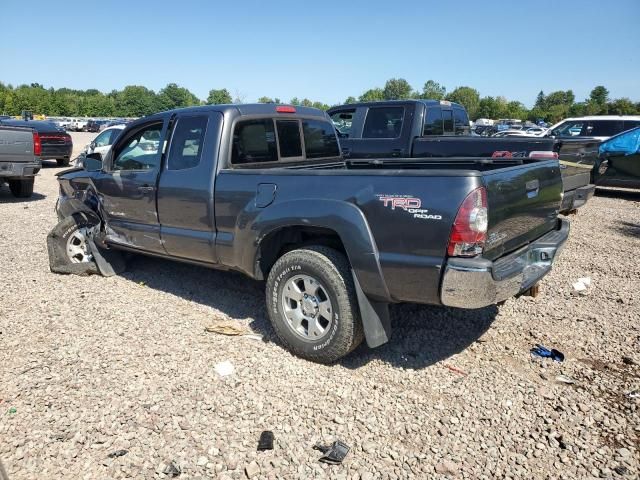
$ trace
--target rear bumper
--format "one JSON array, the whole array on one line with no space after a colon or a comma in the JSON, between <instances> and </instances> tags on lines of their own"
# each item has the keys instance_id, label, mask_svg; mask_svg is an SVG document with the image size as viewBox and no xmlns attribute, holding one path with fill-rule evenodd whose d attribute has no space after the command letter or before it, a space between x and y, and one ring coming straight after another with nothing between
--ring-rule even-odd
<instances>
[{"instance_id":1,"label":"rear bumper","mask_svg":"<svg viewBox=\"0 0 640 480\"><path fill-rule=\"evenodd\" d=\"M22 177L33 177L41 169L41 161L35 162L0 162L0 177L9 177L13 178Z\"/></svg>"},{"instance_id":2,"label":"rear bumper","mask_svg":"<svg viewBox=\"0 0 640 480\"><path fill-rule=\"evenodd\" d=\"M73 146L72 144L60 145L51 145L43 144L42 147L41 159L66 159L70 158L72 152Z\"/></svg>"},{"instance_id":3,"label":"rear bumper","mask_svg":"<svg viewBox=\"0 0 640 480\"><path fill-rule=\"evenodd\" d=\"M581 207L594 195L596 186L591 184L577 188L574 190L564 192L560 210L561 213L565 213Z\"/></svg>"},{"instance_id":4,"label":"rear bumper","mask_svg":"<svg viewBox=\"0 0 640 480\"><path fill-rule=\"evenodd\" d=\"M492 261L480 258L449 258L445 267L441 289L441 303L446 306L471 309L479 308L498 303L529 289L551 270L553 261L562 249L569 235L570 225L567 220L559 220L557 229L546 234L534 242L502 258Z\"/></svg>"}]
</instances>

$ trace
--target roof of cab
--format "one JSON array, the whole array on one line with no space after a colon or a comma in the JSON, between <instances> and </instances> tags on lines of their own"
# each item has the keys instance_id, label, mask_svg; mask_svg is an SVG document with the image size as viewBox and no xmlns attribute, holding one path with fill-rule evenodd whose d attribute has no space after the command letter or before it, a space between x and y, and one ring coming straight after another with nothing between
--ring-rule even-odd
<instances>
[{"instance_id":1,"label":"roof of cab","mask_svg":"<svg viewBox=\"0 0 640 480\"><path fill-rule=\"evenodd\" d=\"M241 115L257 115L280 114L287 113L291 115L297 115L325 117L325 112L316 108L283 104L279 104L271 103L267 104L261 103L253 104L226 104L208 105L188 107L170 110L150 115L147 119L156 116L164 116L168 114L180 113L197 112L217 111L224 114L231 112ZM277 112L276 107L293 107L296 112Z\"/></svg>"},{"instance_id":2,"label":"roof of cab","mask_svg":"<svg viewBox=\"0 0 640 480\"><path fill-rule=\"evenodd\" d=\"M359 102L341 105L333 107L328 111L331 111L339 108L341 109L351 107L351 108L364 107L394 105L403 105L409 103L420 103L426 105L427 107L440 105L445 106L453 106L461 108L465 108L463 106L457 103L444 100L416 99L407 99L403 100L388 100L365 102Z\"/></svg>"}]
</instances>

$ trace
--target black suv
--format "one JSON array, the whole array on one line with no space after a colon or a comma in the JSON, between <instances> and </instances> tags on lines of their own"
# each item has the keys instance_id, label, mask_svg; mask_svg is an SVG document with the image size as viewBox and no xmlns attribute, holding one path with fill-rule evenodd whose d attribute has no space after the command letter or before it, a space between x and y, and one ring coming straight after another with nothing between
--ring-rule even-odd
<instances>
[{"instance_id":1,"label":"black suv","mask_svg":"<svg viewBox=\"0 0 640 480\"><path fill-rule=\"evenodd\" d=\"M89 120L86 124L83 130L87 132L99 132L100 128L100 125L98 121L93 120Z\"/></svg>"}]
</instances>

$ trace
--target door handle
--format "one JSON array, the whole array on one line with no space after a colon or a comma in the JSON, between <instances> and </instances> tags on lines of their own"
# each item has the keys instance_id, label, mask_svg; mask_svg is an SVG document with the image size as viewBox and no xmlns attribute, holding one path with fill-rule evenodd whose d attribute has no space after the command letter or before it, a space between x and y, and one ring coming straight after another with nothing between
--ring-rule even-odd
<instances>
[{"instance_id":1,"label":"door handle","mask_svg":"<svg viewBox=\"0 0 640 480\"><path fill-rule=\"evenodd\" d=\"M342 148L342 153L344 158L349 158L351 155L351 150L348 148Z\"/></svg>"},{"instance_id":2,"label":"door handle","mask_svg":"<svg viewBox=\"0 0 640 480\"><path fill-rule=\"evenodd\" d=\"M155 187L147 185L142 186L138 187L138 190L141 192L150 192L155 190Z\"/></svg>"},{"instance_id":3,"label":"door handle","mask_svg":"<svg viewBox=\"0 0 640 480\"><path fill-rule=\"evenodd\" d=\"M402 149L393 149L392 152L392 157L400 157L402 153Z\"/></svg>"}]
</instances>

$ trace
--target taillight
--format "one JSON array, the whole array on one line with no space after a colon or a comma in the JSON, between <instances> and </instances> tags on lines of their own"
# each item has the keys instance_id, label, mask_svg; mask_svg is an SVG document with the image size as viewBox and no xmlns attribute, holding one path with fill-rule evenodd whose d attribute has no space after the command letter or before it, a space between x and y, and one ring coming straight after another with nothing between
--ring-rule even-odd
<instances>
[{"instance_id":1,"label":"taillight","mask_svg":"<svg viewBox=\"0 0 640 480\"><path fill-rule=\"evenodd\" d=\"M549 151L532 151L528 154L530 158L549 159L558 159L558 154L557 152Z\"/></svg>"},{"instance_id":2,"label":"taillight","mask_svg":"<svg viewBox=\"0 0 640 480\"><path fill-rule=\"evenodd\" d=\"M39 132L33 131L33 143L34 155L36 156L40 156L42 152L42 147L40 137L38 133Z\"/></svg>"},{"instance_id":3,"label":"taillight","mask_svg":"<svg viewBox=\"0 0 640 480\"><path fill-rule=\"evenodd\" d=\"M295 107L291 106L277 106L276 108L276 112L281 113L296 113L296 111Z\"/></svg>"},{"instance_id":4,"label":"taillight","mask_svg":"<svg viewBox=\"0 0 640 480\"><path fill-rule=\"evenodd\" d=\"M467 196L460 207L456 216L452 229L448 247L448 256L463 256L468 257L475 256L482 253L486 239L488 224L488 210L486 189L483 187L479 187Z\"/></svg>"}]
</instances>

